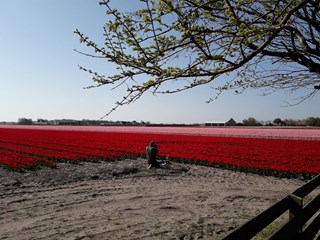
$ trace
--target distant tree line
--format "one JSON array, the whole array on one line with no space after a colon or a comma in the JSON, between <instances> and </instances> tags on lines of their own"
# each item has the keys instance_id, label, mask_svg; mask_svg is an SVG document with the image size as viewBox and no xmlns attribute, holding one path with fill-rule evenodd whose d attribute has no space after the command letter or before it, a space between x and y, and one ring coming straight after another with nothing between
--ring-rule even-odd
<instances>
[{"instance_id":1,"label":"distant tree line","mask_svg":"<svg viewBox=\"0 0 320 240\"><path fill-rule=\"evenodd\" d=\"M59 119L51 120L43 119L39 118L35 121L29 118L19 118L17 124L20 125L59 125L80 126L137 126L150 125L150 122L146 122L142 121L139 122L135 121L115 121L95 120L91 120L85 119L81 120L67 119Z\"/></svg>"},{"instance_id":2,"label":"distant tree line","mask_svg":"<svg viewBox=\"0 0 320 240\"><path fill-rule=\"evenodd\" d=\"M318 117L314 118L316 117L310 117L306 119L306 124L309 126L320 126L320 118Z\"/></svg>"},{"instance_id":3,"label":"distant tree line","mask_svg":"<svg viewBox=\"0 0 320 240\"><path fill-rule=\"evenodd\" d=\"M54 120L38 119L34 121L28 118L19 118L17 124L20 125L67 125L90 126L194 126L201 125L201 123L197 124L156 124L149 122L139 121L141 122L133 121L115 121L93 120L72 120L68 119ZM320 127L320 117L309 117L305 119L285 119L277 118L272 121L259 121L253 117L249 117L242 120L242 122L235 123L235 125L240 126L303 126Z\"/></svg>"},{"instance_id":4,"label":"distant tree line","mask_svg":"<svg viewBox=\"0 0 320 240\"><path fill-rule=\"evenodd\" d=\"M244 126L306 126L319 127L320 125L320 118L318 117L309 117L305 119L285 119L277 118L272 121L259 121L252 117L250 117L248 118L243 120L242 123L238 123L237 125Z\"/></svg>"}]
</instances>

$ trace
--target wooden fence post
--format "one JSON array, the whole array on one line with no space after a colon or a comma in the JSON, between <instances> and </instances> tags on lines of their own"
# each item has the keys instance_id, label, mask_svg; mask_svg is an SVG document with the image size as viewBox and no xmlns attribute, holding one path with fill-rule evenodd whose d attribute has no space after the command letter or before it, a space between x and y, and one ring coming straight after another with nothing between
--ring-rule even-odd
<instances>
[{"instance_id":1,"label":"wooden fence post","mask_svg":"<svg viewBox=\"0 0 320 240\"><path fill-rule=\"evenodd\" d=\"M290 194L290 197L293 201L289 208L289 221L295 217L303 208L303 198L297 196L293 194ZM302 226L299 230L299 234L303 232L303 228Z\"/></svg>"},{"instance_id":2,"label":"wooden fence post","mask_svg":"<svg viewBox=\"0 0 320 240\"><path fill-rule=\"evenodd\" d=\"M303 198L301 198L293 194L290 194L291 199L293 200L293 204L290 205L289 212L289 220L290 220L298 213L303 209Z\"/></svg>"}]
</instances>

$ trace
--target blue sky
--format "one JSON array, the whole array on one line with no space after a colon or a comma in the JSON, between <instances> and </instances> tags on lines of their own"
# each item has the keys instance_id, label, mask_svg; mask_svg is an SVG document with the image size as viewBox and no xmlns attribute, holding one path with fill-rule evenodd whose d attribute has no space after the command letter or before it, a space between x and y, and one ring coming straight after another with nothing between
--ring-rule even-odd
<instances>
[{"instance_id":1,"label":"blue sky","mask_svg":"<svg viewBox=\"0 0 320 240\"><path fill-rule=\"evenodd\" d=\"M16 1L0 0L0 47L1 51L0 60L0 121L17 121L19 117L33 118L58 119L62 118L73 119L99 119L113 107L115 102L120 99L125 92L120 89L112 91L107 87L88 89L82 89L91 84L91 76L79 69L78 65L95 69L104 74L115 73L114 66L107 62L86 57L74 51L74 49L82 51L88 50L79 42L78 36L73 33L75 29L79 29L93 40L101 43L103 39L103 26L107 19L104 7L99 5L95 0L41 0ZM104 120L124 120L149 121L157 123L199 123L209 121L227 120L232 117L239 122L248 117L253 117L259 120L272 120L278 117L283 118L302 119L311 116L320 117L319 95L294 107L284 107L289 102L303 94L303 91L293 95L278 93L265 97L260 96L261 92L257 90L250 90L241 95L235 95L231 92L225 93L216 101L210 104L204 103L214 94L208 85L190 91L173 95L157 95L147 94L133 104L120 108ZM137 1L125 1L125 6L133 9ZM120 6L124 1L116 1Z\"/></svg>"}]
</instances>

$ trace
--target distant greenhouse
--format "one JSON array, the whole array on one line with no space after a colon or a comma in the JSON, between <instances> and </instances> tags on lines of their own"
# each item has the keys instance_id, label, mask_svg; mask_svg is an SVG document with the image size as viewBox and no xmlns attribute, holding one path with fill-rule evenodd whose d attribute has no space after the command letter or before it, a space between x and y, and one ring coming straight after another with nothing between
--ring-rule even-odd
<instances>
[{"instance_id":1,"label":"distant greenhouse","mask_svg":"<svg viewBox=\"0 0 320 240\"><path fill-rule=\"evenodd\" d=\"M237 122L232 118L231 118L227 121L210 121L205 123L205 126L236 126Z\"/></svg>"}]
</instances>

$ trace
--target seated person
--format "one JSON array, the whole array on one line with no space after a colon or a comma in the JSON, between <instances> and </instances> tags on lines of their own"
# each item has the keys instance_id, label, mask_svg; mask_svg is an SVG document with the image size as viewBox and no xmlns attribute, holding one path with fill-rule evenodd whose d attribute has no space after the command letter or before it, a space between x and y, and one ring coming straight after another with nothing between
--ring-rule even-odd
<instances>
[{"instance_id":1,"label":"seated person","mask_svg":"<svg viewBox=\"0 0 320 240\"><path fill-rule=\"evenodd\" d=\"M157 160L158 149L156 143L153 141L151 141L149 145L149 146L146 147L146 154L148 162L148 167L149 169L154 168L160 168L160 166Z\"/></svg>"}]
</instances>

